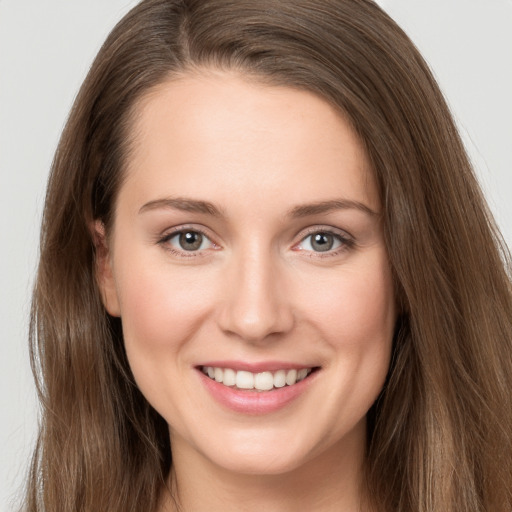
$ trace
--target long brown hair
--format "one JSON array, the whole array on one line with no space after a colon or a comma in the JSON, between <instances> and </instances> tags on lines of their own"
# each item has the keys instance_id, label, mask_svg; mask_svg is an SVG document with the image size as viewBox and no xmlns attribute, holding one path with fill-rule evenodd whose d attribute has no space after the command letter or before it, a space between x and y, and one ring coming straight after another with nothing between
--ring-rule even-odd
<instances>
[{"instance_id":1,"label":"long brown hair","mask_svg":"<svg viewBox=\"0 0 512 512\"><path fill-rule=\"evenodd\" d=\"M132 10L113 30L99 53L79 93L55 155L48 186L42 227L40 261L34 293L31 326L32 361L42 405L40 434L31 469L26 508L30 511L154 511L172 463L167 425L137 389L125 356L120 321L109 316L103 307L95 276L95 244L89 227L96 218L111 228L116 195L122 183L124 165L130 154L130 127L140 98L158 84L190 69L217 68L239 71L258 80L310 90L337 107L352 124L366 148L382 197L385 235L400 310L388 380L380 396L369 413L366 474L369 492L381 512L510 512L512 508L512 297L509 256L486 206L448 108L426 64L408 38L380 8L368 0L145 0Z\"/></svg>"}]
</instances>

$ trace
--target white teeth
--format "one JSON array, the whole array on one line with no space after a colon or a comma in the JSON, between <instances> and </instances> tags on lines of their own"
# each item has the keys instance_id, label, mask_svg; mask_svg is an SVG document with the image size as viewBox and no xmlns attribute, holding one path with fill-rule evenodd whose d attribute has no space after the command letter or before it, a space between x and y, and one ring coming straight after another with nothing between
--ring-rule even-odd
<instances>
[{"instance_id":1,"label":"white teeth","mask_svg":"<svg viewBox=\"0 0 512 512\"><path fill-rule=\"evenodd\" d=\"M227 386L234 386L236 383L236 374L234 370L228 368L224 370L223 381L223 383Z\"/></svg>"},{"instance_id":2,"label":"white teeth","mask_svg":"<svg viewBox=\"0 0 512 512\"><path fill-rule=\"evenodd\" d=\"M274 375L274 387L279 388L284 387L286 384L286 374L285 370L278 370Z\"/></svg>"},{"instance_id":3,"label":"white teeth","mask_svg":"<svg viewBox=\"0 0 512 512\"><path fill-rule=\"evenodd\" d=\"M307 369L302 369L297 372L297 381L303 380L307 375Z\"/></svg>"},{"instance_id":4,"label":"white teeth","mask_svg":"<svg viewBox=\"0 0 512 512\"><path fill-rule=\"evenodd\" d=\"M245 371L238 371L236 374L236 387L240 388L241 389L253 389L254 387L254 376L252 373Z\"/></svg>"},{"instance_id":5,"label":"white teeth","mask_svg":"<svg viewBox=\"0 0 512 512\"><path fill-rule=\"evenodd\" d=\"M293 369L291 370L289 370L286 375L286 384L288 385L292 385L296 383L297 377L297 370Z\"/></svg>"},{"instance_id":6,"label":"white teeth","mask_svg":"<svg viewBox=\"0 0 512 512\"><path fill-rule=\"evenodd\" d=\"M254 388L261 391L266 391L271 390L274 386L274 381L272 373L268 372L257 373L254 379Z\"/></svg>"},{"instance_id":7,"label":"white teeth","mask_svg":"<svg viewBox=\"0 0 512 512\"><path fill-rule=\"evenodd\" d=\"M281 388L286 385L290 386L304 379L311 373L312 369L308 368L284 370L279 370L274 373L268 371L257 373L253 373L246 371L238 371L228 368L225 369L217 367L202 367L202 371L212 379L227 386L231 387L235 386L240 389L249 390L254 389L258 391L268 391L274 388Z\"/></svg>"}]
</instances>

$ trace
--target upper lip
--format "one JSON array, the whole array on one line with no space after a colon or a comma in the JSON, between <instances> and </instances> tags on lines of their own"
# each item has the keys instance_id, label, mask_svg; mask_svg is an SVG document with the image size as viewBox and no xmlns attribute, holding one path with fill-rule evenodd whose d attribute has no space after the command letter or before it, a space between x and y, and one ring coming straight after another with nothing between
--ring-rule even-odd
<instances>
[{"instance_id":1,"label":"upper lip","mask_svg":"<svg viewBox=\"0 0 512 512\"><path fill-rule=\"evenodd\" d=\"M272 361L248 362L224 360L222 361L207 361L196 366L199 368L205 367L228 368L237 371L247 371L252 373L273 372L280 370L286 370L295 369L299 370L305 368L314 368L318 365L310 365L306 364L281 361Z\"/></svg>"}]
</instances>

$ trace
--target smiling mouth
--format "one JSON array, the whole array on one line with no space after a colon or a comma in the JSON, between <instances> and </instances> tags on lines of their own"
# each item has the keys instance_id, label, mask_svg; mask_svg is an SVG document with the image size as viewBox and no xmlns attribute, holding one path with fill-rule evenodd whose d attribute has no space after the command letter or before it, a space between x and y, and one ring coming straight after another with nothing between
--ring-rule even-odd
<instances>
[{"instance_id":1,"label":"smiling mouth","mask_svg":"<svg viewBox=\"0 0 512 512\"><path fill-rule=\"evenodd\" d=\"M300 369L278 370L274 372L266 371L257 373L253 373L248 371L238 371L228 368L224 368L208 366L201 366L201 371L211 379L228 387L248 391L262 392L294 385L306 378L318 368L302 368Z\"/></svg>"}]
</instances>

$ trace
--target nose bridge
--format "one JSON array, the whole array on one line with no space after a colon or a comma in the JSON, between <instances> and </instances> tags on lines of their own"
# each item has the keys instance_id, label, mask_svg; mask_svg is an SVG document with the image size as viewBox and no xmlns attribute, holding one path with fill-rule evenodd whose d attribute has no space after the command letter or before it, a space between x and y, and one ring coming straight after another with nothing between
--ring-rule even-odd
<instances>
[{"instance_id":1,"label":"nose bridge","mask_svg":"<svg viewBox=\"0 0 512 512\"><path fill-rule=\"evenodd\" d=\"M229 289L226 295L228 299L222 308L220 324L222 329L248 341L256 341L264 339L271 334L283 333L290 329L293 323L293 317L288 297L286 295L285 279L278 258L269 246L253 241L233 252L225 284Z\"/></svg>"}]
</instances>

